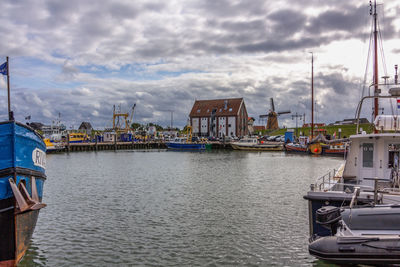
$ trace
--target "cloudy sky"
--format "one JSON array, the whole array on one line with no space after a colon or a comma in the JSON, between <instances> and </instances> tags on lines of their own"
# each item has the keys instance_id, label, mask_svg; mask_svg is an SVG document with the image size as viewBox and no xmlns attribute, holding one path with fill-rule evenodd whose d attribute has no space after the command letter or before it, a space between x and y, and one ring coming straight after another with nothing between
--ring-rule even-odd
<instances>
[{"instance_id":1,"label":"cloudy sky","mask_svg":"<svg viewBox=\"0 0 400 267\"><path fill-rule=\"evenodd\" d=\"M246 1L228 0L172 0L166 1L96 0L2 0L0 20L0 57L3 62L6 56L10 57L12 105L17 120L23 121L30 114L33 120L49 124L61 113L61 121L69 127L77 128L82 121L89 121L97 128L111 127L113 105L121 105L121 112L128 112L136 102L134 121L142 123L154 122L167 127L170 123L170 110L173 110L174 126L184 126L194 100L243 97L250 116L257 118L270 109L269 98L273 96L277 111L290 109L293 113L306 114L306 121L310 120L311 98L310 94L311 56L310 51L314 53L315 96L317 121L328 122L354 117L355 108L362 93L369 46L371 19L368 0L304 0L290 1L250 0ZM400 62L400 19L395 17L400 13L400 2L391 0L378 6L379 20L388 75L393 79L394 65ZM0 78L0 120L6 119L7 108L6 81ZM280 123L291 127L294 123L290 115L282 115ZM364 115L370 118L371 110L369 106ZM367 87L371 82L371 76L367 75ZM380 76L384 76L384 69L380 67Z\"/></svg>"}]
</instances>

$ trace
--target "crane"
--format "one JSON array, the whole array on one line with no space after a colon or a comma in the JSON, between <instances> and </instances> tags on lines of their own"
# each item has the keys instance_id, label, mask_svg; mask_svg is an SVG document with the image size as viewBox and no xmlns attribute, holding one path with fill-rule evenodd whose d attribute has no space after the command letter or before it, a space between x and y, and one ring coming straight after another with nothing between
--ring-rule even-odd
<instances>
[{"instance_id":1,"label":"crane","mask_svg":"<svg viewBox=\"0 0 400 267\"><path fill-rule=\"evenodd\" d=\"M120 107L118 112L116 112L115 108L115 104L113 107L113 129L118 133L125 133L129 132L130 128L130 125L129 125L132 120L134 109L136 106L136 104L134 104L132 108L131 115L129 119L128 120L129 114L130 113L121 113L120 109ZM125 123L125 127L122 127L124 126L120 124L120 118L123 118Z\"/></svg>"},{"instance_id":2,"label":"crane","mask_svg":"<svg viewBox=\"0 0 400 267\"><path fill-rule=\"evenodd\" d=\"M133 121L133 116L136 105L136 102L132 107L130 116L128 121L127 122L129 126L130 127Z\"/></svg>"}]
</instances>

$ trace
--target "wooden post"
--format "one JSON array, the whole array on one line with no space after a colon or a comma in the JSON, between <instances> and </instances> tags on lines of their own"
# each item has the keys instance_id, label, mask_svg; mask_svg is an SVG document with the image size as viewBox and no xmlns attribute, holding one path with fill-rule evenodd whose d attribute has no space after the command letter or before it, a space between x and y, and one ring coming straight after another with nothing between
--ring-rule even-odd
<instances>
[{"instance_id":1,"label":"wooden post","mask_svg":"<svg viewBox=\"0 0 400 267\"><path fill-rule=\"evenodd\" d=\"M70 137L68 133L67 136L67 151L70 152Z\"/></svg>"}]
</instances>

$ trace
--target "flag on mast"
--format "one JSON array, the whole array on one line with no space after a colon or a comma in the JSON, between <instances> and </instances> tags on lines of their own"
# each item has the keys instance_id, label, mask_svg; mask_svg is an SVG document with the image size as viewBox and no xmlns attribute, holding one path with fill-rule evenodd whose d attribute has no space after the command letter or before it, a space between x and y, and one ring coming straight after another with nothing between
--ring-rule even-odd
<instances>
[{"instance_id":1,"label":"flag on mast","mask_svg":"<svg viewBox=\"0 0 400 267\"><path fill-rule=\"evenodd\" d=\"M400 108L400 99L397 99L397 106L399 110Z\"/></svg>"},{"instance_id":2,"label":"flag on mast","mask_svg":"<svg viewBox=\"0 0 400 267\"><path fill-rule=\"evenodd\" d=\"M7 71L8 70L7 66L7 62L6 62L1 65L0 66L0 74L6 75L8 74Z\"/></svg>"}]
</instances>

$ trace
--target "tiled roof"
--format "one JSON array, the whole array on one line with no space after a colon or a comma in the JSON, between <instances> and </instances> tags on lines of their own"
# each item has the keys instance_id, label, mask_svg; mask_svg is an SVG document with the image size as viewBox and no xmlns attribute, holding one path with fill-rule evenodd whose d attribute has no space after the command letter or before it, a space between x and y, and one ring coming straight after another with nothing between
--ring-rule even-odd
<instances>
[{"instance_id":1,"label":"tiled roof","mask_svg":"<svg viewBox=\"0 0 400 267\"><path fill-rule=\"evenodd\" d=\"M253 127L254 131L258 131L265 130L265 126L254 125Z\"/></svg>"},{"instance_id":2,"label":"tiled roof","mask_svg":"<svg viewBox=\"0 0 400 267\"><path fill-rule=\"evenodd\" d=\"M233 98L231 99L227 99L205 100L196 100L193 106L189 116L192 117L207 117L211 116L212 109L216 109L215 116L233 116L237 115L242 102L243 102L243 98ZM225 101L227 101L227 107L225 110Z\"/></svg>"}]
</instances>

